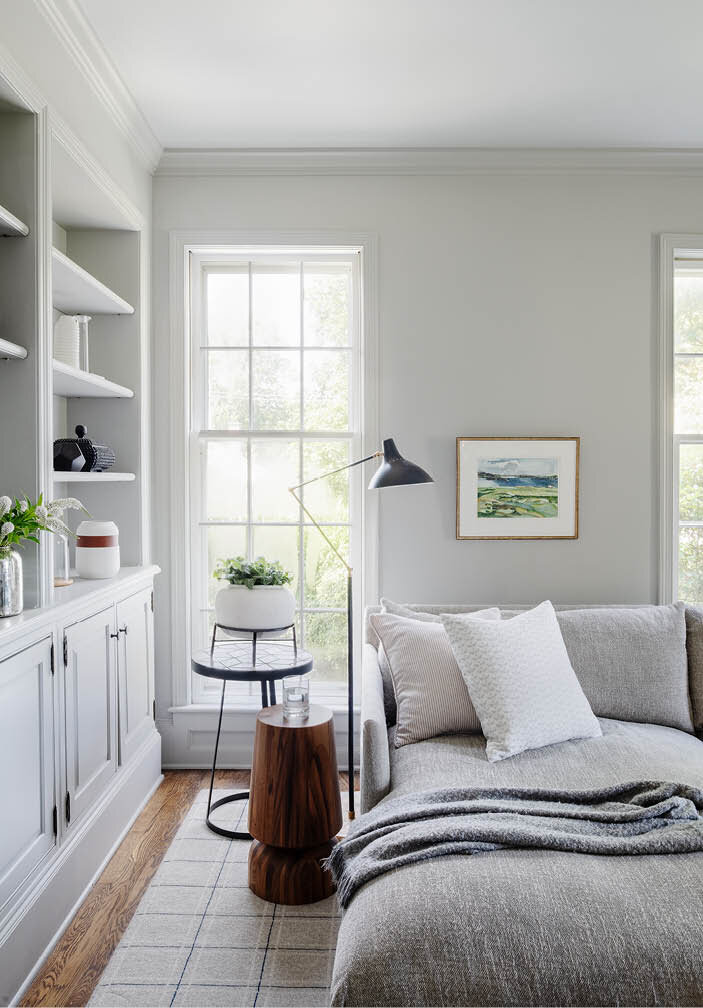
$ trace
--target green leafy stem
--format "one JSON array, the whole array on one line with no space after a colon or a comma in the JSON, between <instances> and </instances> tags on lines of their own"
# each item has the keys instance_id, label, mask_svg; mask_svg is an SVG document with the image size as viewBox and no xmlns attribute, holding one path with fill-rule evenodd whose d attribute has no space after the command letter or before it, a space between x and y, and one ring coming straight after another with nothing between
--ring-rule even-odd
<instances>
[{"instance_id":1,"label":"green leafy stem","mask_svg":"<svg viewBox=\"0 0 703 1008\"><path fill-rule=\"evenodd\" d=\"M220 560L213 573L216 579L228 581L233 586L243 586L251 590L257 586L279 586L289 584L292 580L291 574L283 568L279 561L271 562L260 556L252 561L246 561L244 557L239 556Z\"/></svg>"}]
</instances>

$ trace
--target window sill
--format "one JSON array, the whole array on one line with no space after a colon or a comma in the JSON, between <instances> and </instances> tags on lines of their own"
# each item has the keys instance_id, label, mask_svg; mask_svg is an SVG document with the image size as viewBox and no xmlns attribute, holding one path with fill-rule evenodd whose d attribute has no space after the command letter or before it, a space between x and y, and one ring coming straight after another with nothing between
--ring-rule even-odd
<instances>
[{"instance_id":1,"label":"window sill","mask_svg":"<svg viewBox=\"0 0 703 1008\"><path fill-rule=\"evenodd\" d=\"M174 715L206 715L219 716L219 703L206 704L202 703L193 703L187 705L175 706L168 708L168 713ZM223 710L223 716L230 714L258 714L262 708L260 703L256 703L252 698L243 698L241 703L225 703ZM346 699L320 697L312 702L328 708L336 715L347 714L347 706ZM355 716L360 714L360 706L355 704L354 709Z\"/></svg>"}]
</instances>

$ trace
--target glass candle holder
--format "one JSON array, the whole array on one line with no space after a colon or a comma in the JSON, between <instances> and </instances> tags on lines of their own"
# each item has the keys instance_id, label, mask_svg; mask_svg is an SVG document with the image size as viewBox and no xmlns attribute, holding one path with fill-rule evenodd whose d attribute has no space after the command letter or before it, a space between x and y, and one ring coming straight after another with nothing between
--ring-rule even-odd
<instances>
[{"instance_id":1,"label":"glass candle holder","mask_svg":"<svg viewBox=\"0 0 703 1008\"><path fill-rule=\"evenodd\" d=\"M293 721L305 721L309 715L309 679L305 676L292 676L283 678L283 714L284 720Z\"/></svg>"}]
</instances>

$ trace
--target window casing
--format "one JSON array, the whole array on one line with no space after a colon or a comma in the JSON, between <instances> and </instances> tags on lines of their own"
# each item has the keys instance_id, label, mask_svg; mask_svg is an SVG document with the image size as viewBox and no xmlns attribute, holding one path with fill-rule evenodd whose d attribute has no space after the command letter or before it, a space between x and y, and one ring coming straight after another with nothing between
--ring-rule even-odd
<instances>
[{"instance_id":1,"label":"window casing","mask_svg":"<svg viewBox=\"0 0 703 1008\"><path fill-rule=\"evenodd\" d=\"M361 306L361 252L317 248L301 253L225 249L190 252L191 389L189 450L191 639L193 648L206 646L211 636L215 592L223 585L210 576L217 560L228 555L279 559L292 574L297 604L296 625L300 645L314 653L314 697L333 700L342 696L346 679L346 625L345 570L288 492L289 487L359 457L363 443ZM362 479L352 470L305 489L304 502L355 568L362 569ZM192 676L192 702L207 703L219 698L219 683ZM244 684L227 687L232 696L250 694L256 704L259 689ZM361 613L362 584L356 579L355 612Z\"/></svg>"},{"instance_id":2,"label":"window casing","mask_svg":"<svg viewBox=\"0 0 703 1008\"><path fill-rule=\"evenodd\" d=\"M673 479L674 502L673 598L699 605L703 604L703 251L681 250L675 254L673 272Z\"/></svg>"}]
</instances>

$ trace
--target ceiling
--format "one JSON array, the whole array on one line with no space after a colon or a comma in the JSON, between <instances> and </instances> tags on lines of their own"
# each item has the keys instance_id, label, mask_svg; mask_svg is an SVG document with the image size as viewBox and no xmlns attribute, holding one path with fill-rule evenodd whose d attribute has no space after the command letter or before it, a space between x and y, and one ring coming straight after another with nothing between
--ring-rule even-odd
<instances>
[{"instance_id":1,"label":"ceiling","mask_svg":"<svg viewBox=\"0 0 703 1008\"><path fill-rule=\"evenodd\" d=\"M161 143L166 147L298 148L319 147L703 147L703 120L700 97L703 92L703 2L699 0L196 0L80 0L84 12Z\"/></svg>"}]
</instances>

